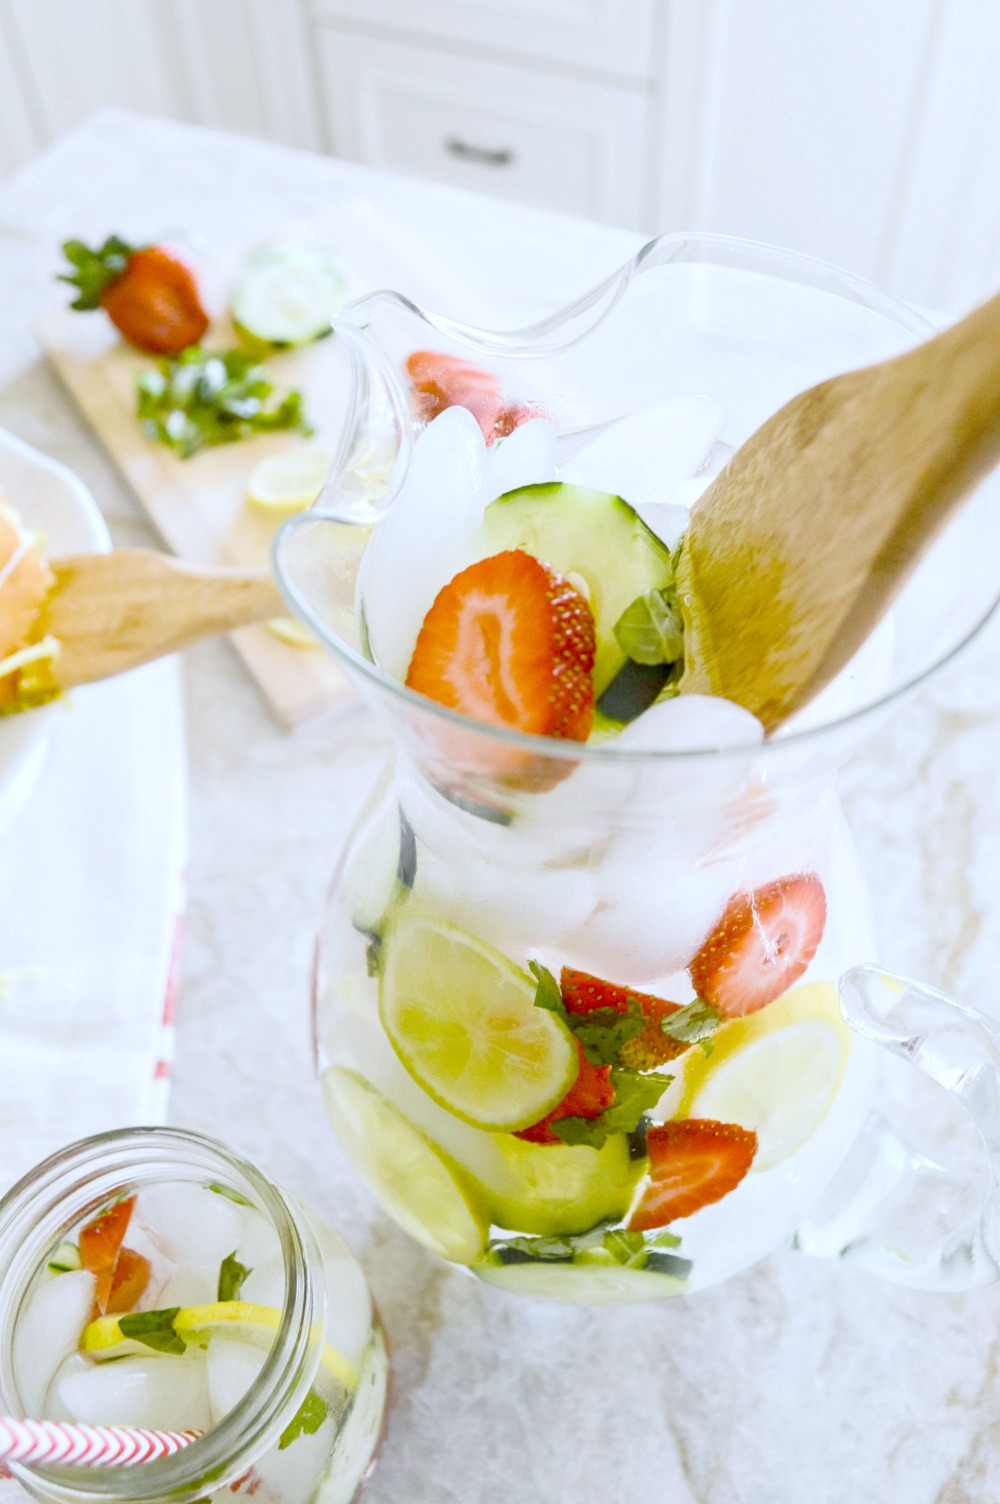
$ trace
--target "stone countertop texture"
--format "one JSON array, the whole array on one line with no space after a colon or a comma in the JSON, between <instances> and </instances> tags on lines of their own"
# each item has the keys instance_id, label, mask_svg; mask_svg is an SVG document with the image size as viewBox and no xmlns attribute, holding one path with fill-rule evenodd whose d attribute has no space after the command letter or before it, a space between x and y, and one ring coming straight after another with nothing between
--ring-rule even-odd
<instances>
[{"instance_id":1,"label":"stone countertop texture","mask_svg":"<svg viewBox=\"0 0 1000 1504\"><path fill-rule=\"evenodd\" d=\"M630 1497L680 1504L994 1504L1000 1494L1000 1289L944 1297L883 1285L862 1272L784 1251L688 1305L580 1310L511 1299L437 1263L388 1222L344 1162L327 1126L312 1076L307 1001L312 942L336 852L387 749L383 732L363 709L293 738L279 729L225 641L192 649L185 662L192 799L188 913L183 948L172 1122L228 1140L342 1229L364 1264L391 1339L396 1372L388 1434L364 1504L594 1504ZM475 271L517 322L554 309L614 268L635 248L634 238L309 155L111 111L93 118L0 188L0 424L74 468L92 489L121 545L155 542L136 504L50 370L32 334L33 319L50 301L61 239L194 227L201 234L266 238L280 224L363 195L443 245L450 259ZM1000 630L994 622L958 663L896 714L843 775L847 811L875 897L882 961L995 1013L1000 962ZM474 307L447 310L475 320Z\"/></svg>"}]
</instances>

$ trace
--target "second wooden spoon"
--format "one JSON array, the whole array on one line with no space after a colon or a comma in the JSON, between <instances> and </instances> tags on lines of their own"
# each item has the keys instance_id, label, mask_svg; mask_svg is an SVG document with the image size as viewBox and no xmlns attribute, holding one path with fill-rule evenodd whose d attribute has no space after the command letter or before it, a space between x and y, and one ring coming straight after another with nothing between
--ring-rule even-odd
<instances>
[{"instance_id":1,"label":"second wooden spoon","mask_svg":"<svg viewBox=\"0 0 1000 1504\"><path fill-rule=\"evenodd\" d=\"M678 578L686 627L683 691L722 695L753 711L771 732L840 672L876 625L933 539L982 476L1000 461L1000 295L942 334L892 360L834 378L793 398L744 444L696 505L685 541Z\"/></svg>"}]
</instances>

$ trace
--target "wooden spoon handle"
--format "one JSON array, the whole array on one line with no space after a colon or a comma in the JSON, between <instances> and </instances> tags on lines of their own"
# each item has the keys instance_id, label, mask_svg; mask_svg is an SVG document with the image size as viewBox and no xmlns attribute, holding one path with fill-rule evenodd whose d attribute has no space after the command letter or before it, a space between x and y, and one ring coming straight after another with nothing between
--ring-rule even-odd
<instances>
[{"instance_id":1,"label":"wooden spoon handle","mask_svg":"<svg viewBox=\"0 0 1000 1504\"><path fill-rule=\"evenodd\" d=\"M927 547L974 485L1000 461L1000 295L928 342L883 363L833 378L794 398L747 441L696 505L685 542L680 579L686 622L684 691L725 695L755 712L770 731L808 701L847 664L881 618Z\"/></svg>"},{"instance_id":2,"label":"wooden spoon handle","mask_svg":"<svg viewBox=\"0 0 1000 1504\"><path fill-rule=\"evenodd\" d=\"M52 669L59 687L64 689L106 678L182 648L199 639L283 614L286 607L268 570L208 569L184 563L154 550L116 550L109 553L64 557L50 562L56 580L43 614L41 630L58 638L62 647Z\"/></svg>"}]
</instances>

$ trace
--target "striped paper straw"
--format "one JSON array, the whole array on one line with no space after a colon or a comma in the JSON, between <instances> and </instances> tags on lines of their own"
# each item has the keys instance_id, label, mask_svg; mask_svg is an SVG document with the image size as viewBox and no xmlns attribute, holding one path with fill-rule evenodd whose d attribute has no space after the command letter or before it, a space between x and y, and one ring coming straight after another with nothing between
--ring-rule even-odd
<instances>
[{"instance_id":1,"label":"striped paper straw","mask_svg":"<svg viewBox=\"0 0 1000 1504\"><path fill-rule=\"evenodd\" d=\"M0 1418L0 1459L14 1463L74 1465L102 1467L130 1466L168 1456L182 1449L204 1433L197 1431L177 1433L87 1424Z\"/></svg>"}]
</instances>

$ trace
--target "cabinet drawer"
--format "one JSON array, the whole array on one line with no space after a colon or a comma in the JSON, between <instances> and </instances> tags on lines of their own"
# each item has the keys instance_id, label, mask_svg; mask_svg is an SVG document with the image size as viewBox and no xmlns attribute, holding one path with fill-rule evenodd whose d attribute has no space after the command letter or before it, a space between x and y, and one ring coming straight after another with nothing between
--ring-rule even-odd
<instances>
[{"instance_id":1,"label":"cabinet drawer","mask_svg":"<svg viewBox=\"0 0 1000 1504\"><path fill-rule=\"evenodd\" d=\"M395 28L447 41L472 43L508 54L519 54L640 78L652 78L654 71L654 0L420 0L419 5L413 0L313 0L314 15L324 19Z\"/></svg>"},{"instance_id":2,"label":"cabinet drawer","mask_svg":"<svg viewBox=\"0 0 1000 1504\"><path fill-rule=\"evenodd\" d=\"M374 40L325 28L320 32L320 55L333 149L339 154L370 165L417 175L527 203L639 229L643 218L643 164L649 100L644 93L626 87L574 81L539 71L473 60L419 46Z\"/></svg>"}]
</instances>

